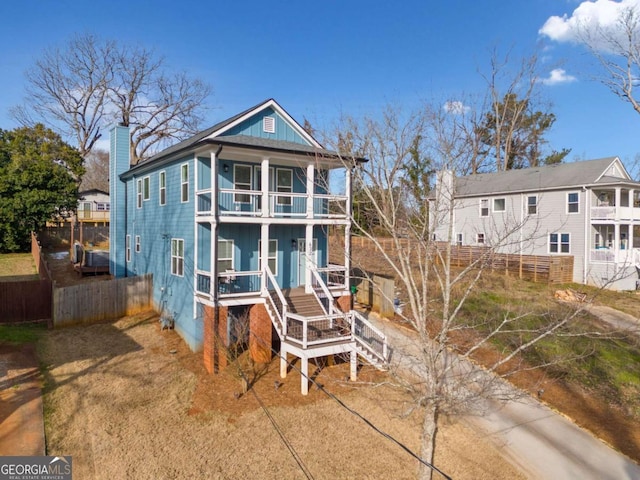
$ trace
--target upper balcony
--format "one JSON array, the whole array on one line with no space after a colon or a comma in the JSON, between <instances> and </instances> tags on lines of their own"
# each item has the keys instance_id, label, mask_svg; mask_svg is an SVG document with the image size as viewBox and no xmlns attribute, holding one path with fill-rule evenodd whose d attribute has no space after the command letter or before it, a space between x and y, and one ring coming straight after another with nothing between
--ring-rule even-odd
<instances>
[{"instance_id":1,"label":"upper balcony","mask_svg":"<svg viewBox=\"0 0 640 480\"><path fill-rule=\"evenodd\" d=\"M347 196L315 193L311 195L304 193L269 192L265 195L262 191L238 189L219 189L217 197L217 209L212 200L214 195L210 189L196 191L197 201L196 215L201 217L215 215L228 220L239 217L307 219L320 220L324 219L339 220L345 220L349 218L347 214Z\"/></svg>"},{"instance_id":2,"label":"upper balcony","mask_svg":"<svg viewBox=\"0 0 640 480\"><path fill-rule=\"evenodd\" d=\"M594 221L630 221L635 220L640 221L640 201L639 192L624 188L617 188L615 189L594 189L590 211L590 218Z\"/></svg>"}]
</instances>

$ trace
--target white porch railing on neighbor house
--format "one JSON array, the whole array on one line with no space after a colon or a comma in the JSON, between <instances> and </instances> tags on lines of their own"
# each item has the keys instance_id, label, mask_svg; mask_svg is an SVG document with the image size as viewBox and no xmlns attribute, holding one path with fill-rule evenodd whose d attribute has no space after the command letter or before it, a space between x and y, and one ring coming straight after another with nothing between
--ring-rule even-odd
<instances>
[{"instance_id":1,"label":"white porch railing on neighbor house","mask_svg":"<svg viewBox=\"0 0 640 480\"><path fill-rule=\"evenodd\" d=\"M591 220L627 220L640 219L640 208L634 207L628 207L620 206L622 207L610 206L595 206L591 208Z\"/></svg>"},{"instance_id":2,"label":"white porch railing on neighbor house","mask_svg":"<svg viewBox=\"0 0 640 480\"><path fill-rule=\"evenodd\" d=\"M262 197L262 192L254 190L228 189L220 189L218 195L218 208L220 216L251 216L255 217L264 215ZM269 197L266 215L271 217L302 218L308 218L310 214L307 208L309 196L305 193L269 192ZM347 218L346 212L347 196L315 194L312 197L313 208L312 213L313 218L328 218L343 219ZM196 214L202 216L214 215L211 188L196 191Z\"/></svg>"},{"instance_id":3,"label":"white porch railing on neighbor house","mask_svg":"<svg viewBox=\"0 0 640 480\"><path fill-rule=\"evenodd\" d=\"M598 249L590 250L590 261L593 262L614 263L619 264L640 265L640 249L638 248L616 250L607 248L602 248Z\"/></svg>"}]
</instances>

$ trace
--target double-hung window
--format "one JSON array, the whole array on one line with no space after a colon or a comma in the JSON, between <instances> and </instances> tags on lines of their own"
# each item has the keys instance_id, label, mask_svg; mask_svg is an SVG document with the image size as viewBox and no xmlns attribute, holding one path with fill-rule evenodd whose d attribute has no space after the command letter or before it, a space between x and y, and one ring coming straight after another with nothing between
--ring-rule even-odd
<instances>
[{"instance_id":1,"label":"double-hung window","mask_svg":"<svg viewBox=\"0 0 640 480\"><path fill-rule=\"evenodd\" d=\"M161 171L160 173L159 171L159 204L162 206L166 205L166 173L165 171Z\"/></svg>"},{"instance_id":2,"label":"double-hung window","mask_svg":"<svg viewBox=\"0 0 640 480\"><path fill-rule=\"evenodd\" d=\"M570 233L549 233L549 253L570 253Z\"/></svg>"},{"instance_id":3,"label":"double-hung window","mask_svg":"<svg viewBox=\"0 0 640 480\"><path fill-rule=\"evenodd\" d=\"M269 239L268 261L268 265L270 270L273 275L277 275L277 240ZM262 256L262 243L260 239L258 245L259 256L261 268L263 263Z\"/></svg>"},{"instance_id":4,"label":"double-hung window","mask_svg":"<svg viewBox=\"0 0 640 480\"><path fill-rule=\"evenodd\" d=\"M185 203L189 201L189 165L184 163L181 167L181 203Z\"/></svg>"},{"instance_id":5,"label":"double-hung window","mask_svg":"<svg viewBox=\"0 0 640 480\"><path fill-rule=\"evenodd\" d=\"M142 179L138 179L136 183L136 192L137 204L137 208L142 208L143 197L142 190Z\"/></svg>"},{"instance_id":6,"label":"double-hung window","mask_svg":"<svg viewBox=\"0 0 640 480\"><path fill-rule=\"evenodd\" d=\"M171 239L171 274L182 277L184 274L184 239Z\"/></svg>"},{"instance_id":7,"label":"double-hung window","mask_svg":"<svg viewBox=\"0 0 640 480\"><path fill-rule=\"evenodd\" d=\"M483 233L477 233L476 236L476 243L479 244L485 244L485 234Z\"/></svg>"},{"instance_id":8,"label":"double-hung window","mask_svg":"<svg viewBox=\"0 0 640 480\"><path fill-rule=\"evenodd\" d=\"M234 240L228 240L218 239L218 260L217 262L218 272L222 273L229 270L233 270L234 260Z\"/></svg>"},{"instance_id":9,"label":"double-hung window","mask_svg":"<svg viewBox=\"0 0 640 480\"><path fill-rule=\"evenodd\" d=\"M527 214L530 215L537 215L538 209L538 199L537 195L531 195L527 197Z\"/></svg>"},{"instance_id":10,"label":"double-hung window","mask_svg":"<svg viewBox=\"0 0 640 480\"><path fill-rule=\"evenodd\" d=\"M567 195L567 212L570 213L579 213L579 193L577 192L569 192Z\"/></svg>"},{"instance_id":11,"label":"double-hung window","mask_svg":"<svg viewBox=\"0 0 640 480\"><path fill-rule=\"evenodd\" d=\"M489 199L480 199L480 215L481 217L485 217L489 216Z\"/></svg>"},{"instance_id":12,"label":"double-hung window","mask_svg":"<svg viewBox=\"0 0 640 480\"><path fill-rule=\"evenodd\" d=\"M248 165L234 165L234 190L243 190L250 191L252 187L252 168ZM246 194L236 193L234 196L234 202L239 203L250 203L250 195Z\"/></svg>"},{"instance_id":13,"label":"double-hung window","mask_svg":"<svg viewBox=\"0 0 640 480\"><path fill-rule=\"evenodd\" d=\"M136 235L135 238L135 251L136 253L140 253L141 251L141 239L140 235Z\"/></svg>"},{"instance_id":14,"label":"double-hung window","mask_svg":"<svg viewBox=\"0 0 640 480\"><path fill-rule=\"evenodd\" d=\"M131 260L131 235L126 235L125 249L126 255L126 262L130 262Z\"/></svg>"},{"instance_id":15,"label":"double-hung window","mask_svg":"<svg viewBox=\"0 0 640 480\"><path fill-rule=\"evenodd\" d=\"M462 246L463 244L463 234L461 233L457 233L456 236L456 245L458 246Z\"/></svg>"},{"instance_id":16,"label":"double-hung window","mask_svg":"<svg viewBox=\"0 0 640 480\"><path fill-rule=\"evenodd\" d=\"M151 177L147 176L143 178L143 200L146 201L150 199L150 178Z\"/></svg>"},{"instance_id":17,"label":"double-hung window","mask_svg":"<svg viewBox=\"0 0 640 480\"><path fill-rule=\"evenodd\" d=\"M276 176L276 188L277 192L291 194L293 191L293 174L292 170L288 169L277 169ZM285 196L277 196L277 205L292 205L292 198L290 194Z\"/></svg>"}]
</instances>

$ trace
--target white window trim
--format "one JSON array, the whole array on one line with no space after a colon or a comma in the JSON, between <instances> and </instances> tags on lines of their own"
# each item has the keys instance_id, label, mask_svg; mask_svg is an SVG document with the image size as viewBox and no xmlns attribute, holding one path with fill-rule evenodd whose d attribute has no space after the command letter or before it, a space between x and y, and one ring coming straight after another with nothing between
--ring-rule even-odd
<instances>
[{"instance_id":1,"label":"white window trim","mask_svg":"<svg viewBox=\"0 0 640 480\"><path fill-rule=\"evenodd\" d=\"M477 232L476 235L476 243L479 244L483 245L486 244L486 237L484 233L485 232ZM480 237L482 237L482 241L480 241Z\"/></svg>"},{"instance_id":2,"label":"white window trim","mask_svg":"<svg viewBox=\"0 0 640 480\"><path fill-rule=\"evenodd\" d=\"M571 234L567 232L550 232L548 235L548 246L547 248L550 255L571 255ZM551 241L551 235L557 235L558 240L557 241L557 247L558 251L552 253L551 246L552 242ZM562 245L566 243L568 246L568 251L564 252L562 250ZM562 242L562 236L567 234L568 238L568 242Z\"/></svg>"},{"instance_id":3,"label":"white window trim","mask_svg":"<svg viewBox=\"0 0 640 480\"><path fill-rule=\"evenodd\" d=\"M143 199L142 192L142 179L137 179L136 184L136 195L137 203L136 205L138 209L142 208Z\"/></svg>"},{"instance_id":4,"label":"white window trim","mask_svg":"<svg viewBox=\"0 0 640 480\"><path fill-rule=\"evenodd\" d=\"M145 176L143 179L143 201L147 201L150 200L150 176Z\"/></svg>"},{"instance_id":5,"label":"white window trim","mask_svg":"<svg viewBox=\"0 0 640 480\"><path fill-rule=\"evenodd\" d=\"M218 263L222 260L231 260L231 268L233 269L235 265L235 247L234 240L225 239L219 238L218 241L218 252L220 252L219 244L222 242L229 243L231 244L231 256L230 258L226 257L221 258L219 254L218 253L218 257L217 261ZM222 273L224 272L220 272L218 273ZM219 269L219 264L218 267Z\"/></svg>"},{"instance_id":6,"label":"white window trim","mask_svg":"<svg viewBox=\"0 0 640 480\"><path fill-rule=\"evenodd\" d=\"M234 164L233 173L233 187L236 191L234 194L234 203L243 204L251 204L251 196L249 193L253 187L253 169L250 165L238 164ZM236 170L240 168L244 168L249 169L249 179L248 183L238 183L236 180ZM247 194L237 193L239 190L238 185L247 186ZM238 197L242 198L243 195L249 199L246 201L241 201L237 200Z\"/></svg>"},{"instance_id":7,"label":"white window trim","mask_svg":"<svg viewBox=\"0 0 640 480\"><path fill-rule=\"evenodd\" d=\"M269 247L271 244L271 242L275 242L275 252L273 256L269 253L267 260L267 265L269 262L269 260L275 260L275 271L271 271L274 276L278 276L278 239L269 239ZM258 251L259 265L261 271L262 269L262 249L261 240L258 240Z\"/></svg>"},{"instance_id":8,"label":"white window trim","mask_svg":"<svg viewBox=\"0 0 640 480\"><path fill-rule=\"evenodd\" d=\"M140 253L141 251L141 239L140 235L136 235L135 238L135 251L136 253Z\"/></svg>"},{"instance_id":9,"label":"white window trim","mask_svg":"<svg viewBox=\"0 0 640 480\"><path fill-rule=\"evenodd\" d=\"M184 245L184 239L172 238L170 246L170 267L171 275L182 277L184 277L184 252L185 254ZM176 250L179 250L178 246L181 242L182 246L182 256L177 254L174 256L173 252L174 248L173 247L175 241L176 243ZM182 272L179 272L177 267L179 263L176 263L176 268L174 272L174 258L178 259L178 261L181 261L182 268Z\"/></svg>"},{"instance_id":10,"label":"white window trim","mask_svg":"<svg viewBox=\"0 0 640 480\"><path fill-rule=\"evenodd\" d=\"M284 193L289 195L285 196L277 196L276 204L283 206L291 206L293 203L293 197L289 194L293 193L293 170L288 169L276 168L276 183L275 188L277 193ZM287 186L282 186L288 188L290 190L280 190L281 186L278 182L279 178L279 172L286 172L290 174L291 183Z\"/></svg>"},{"instance_id":11,"label":"white window trim","mask_svg":"<svg viewBox=\"0 0 640 480\"><path fill-rule=\"evenodd\" d=\"M180 174L181 182L180 193L181 203L189 203L189 163L184 163L180 165ZM186 167L186 180L183 175L184 167ZM186 185L186 200L184 193Z\"/></svg>"},{"instance_id":12,"label":"white window trim","mask_svg":"<svg viewBox=\"0 0 640 480\"><path fill-rule=\"evenodd\" d=\"M481 198L479 204L479 215L481 218L488 217L490 214L491 210L489 198ZM482 212L483 208L483 201L486 201L487 205L487 212L484 216Z\"/></svg>"},{"instance_id":13,"label":"white window trim","mask_svg":"<svg viewBox=\"0 0 640 480\"><path fill-rule=\"evenodd\" d=\"M125 247L126 257L126 261L127 263L131 262L131 235L126 235Z\"/></svg>"},{"instance_id":14,"label":"white window trim","mask_svg":"<svg viewBox=\"0 0 640 480\"><path fill-rule=\"evenodd\" d=\"M526 211L526 215L529 216L534 216L538 215L539 200L537 199L539 198L537 194L533 194L535 195L527 195L526 198L526 206L525 204ZM529 198L532 198L531 197L535 198L535 213L530 213L529 210L530 205L529 204Z\"/></svg>"},{"instance_id":15,"label":"white window trim","mask_svg":"<svg viewBox=\"0 0 640 480\"><path fill-rule=\"evenodd\" d=\"M463 246L464 244L464 237L462 232L456 234L455 242L456 241L455 245L459 246Z\"/></svg>"},{"instance_id":16,"label":"white window trim","mask_svg":"<svg viewBox=\"0 0 640 480\"><path fill-rule=\"evenodd\" d=\"M579 214L580 212L580 192L578 191L570 191L572 192L567 192L566 201L566 212L568 215L572 215ZM577 202L573 202L571 203L569 201L569 195L571 195L572 194L576 194L577 196ZM569 211L569 204L574 205L572 204L577 204L577 211L573 212Z\"/></svg>"},{"instance_id":17,"label":"white window trim","mask_svg":"<svg viewBox=\"0 0 640 480\"><path fill-rule=\"evenodd\" d=\"M491 206L493 214L494 213L505 213L507 208L506 199L506 197L497 197L492 199ZM497 199L498 200L504 200L504 209L502 210L496 210L495 208Z\"/></svg>"},{"instance_id":18,"label":"white window trim","mask_svg":"<svg viewBox=\"0 0 640 480\"><path fill-rule=\"evenodd\" d=\"M166 170L165 172L164 170L159 172L158 186L159 188L159 205L161 206L165 206L166 204L166 192L167 188L166 177ZM164 177L164 186L162 186L162 180ZM164 198L164 203L163 200L163 196Z\"/></svg>"}]
</instances>

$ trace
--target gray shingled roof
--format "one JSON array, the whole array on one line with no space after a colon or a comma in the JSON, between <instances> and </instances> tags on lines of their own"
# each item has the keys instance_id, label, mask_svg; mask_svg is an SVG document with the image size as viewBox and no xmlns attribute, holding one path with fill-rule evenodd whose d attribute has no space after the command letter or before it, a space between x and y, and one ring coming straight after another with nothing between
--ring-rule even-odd
<instances>
[{"instance_id":1,"label":"gray shingled roof","mask_svg":"<svg viewBox=\"0 0 640 480\"><path fill-rule=\"evenodd\" d=\"M603 177L599 182L599 178L617 157L609 157L600 159L536 167L492 173L479 174L456 178L456 196L459 197L480 195L534 191L569 187L586 186L605 183L640 183L613 177Z\"/></svg>"}]
</instances>

